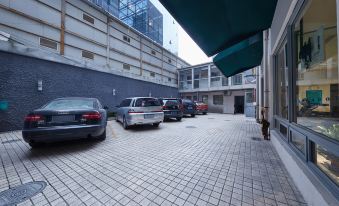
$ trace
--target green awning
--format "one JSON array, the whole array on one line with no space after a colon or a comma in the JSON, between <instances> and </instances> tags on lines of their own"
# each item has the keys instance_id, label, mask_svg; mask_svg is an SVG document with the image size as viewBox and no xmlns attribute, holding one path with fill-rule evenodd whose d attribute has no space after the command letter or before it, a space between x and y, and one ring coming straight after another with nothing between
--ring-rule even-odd
<instances>
[{"instance_id":1,"label":"green awning","mask_svg":"<svg viewBox=\"0 0 339 206\"><path fill-rule=\"evenodd\" d=\"M277 0L215 0L211 1L207 0L159 0L165 7L192 38L208 56L211 56L218 53L231 46L264 30L270 28L276 7Z\"/></svg>"},{"instance_id":2,"label":"green awning","mask_svg":"<svg viewBox=\"0 0 339 206\"><path fill-rule=\"evenodd\" d=\"M260 65L262 60L263 54L263 36L262 31L256 35L244 40L237 44L221 52L213 58L213 62L226 77L229 77L252 68Z\"/></svg>"}]
</instances>

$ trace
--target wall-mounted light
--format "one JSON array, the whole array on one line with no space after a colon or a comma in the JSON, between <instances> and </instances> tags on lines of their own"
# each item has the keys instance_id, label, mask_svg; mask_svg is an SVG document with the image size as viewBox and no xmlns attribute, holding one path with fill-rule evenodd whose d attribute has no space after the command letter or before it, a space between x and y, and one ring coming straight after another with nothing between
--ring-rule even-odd
<instances>
[{"instance_id":1,"label":"wall-mounted light","mask_svg":"<svg viewBox=\"0 0 339 206\"><path fill-rule=\"evenodd\" d=\"M42 80L38 80L38 91L42 91Z\"/></svg>"},{"instance_id":2,"label":"wall-mounted light","mask_svg":"<svg viewBox=\"0 0 339 206\"><path fill-rule=\"evenodd\" d=\"M114 88L112 91L112 95L115 96L116 94L116 90Z\"/></svg>"}]
</instances>

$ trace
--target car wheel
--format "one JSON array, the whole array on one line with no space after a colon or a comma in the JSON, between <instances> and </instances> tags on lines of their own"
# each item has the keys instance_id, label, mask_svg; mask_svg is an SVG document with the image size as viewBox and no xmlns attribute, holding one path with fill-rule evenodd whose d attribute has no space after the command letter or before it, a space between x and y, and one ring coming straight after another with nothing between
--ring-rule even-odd
<instances>
[{"instance_id":1,"label":"car wheel","mask_svg":"<svg viewBox=\"0 0 339 206\"><path fill-rule=\"evenodd\" d=\"M191 114L191 117L195 117L195 114Z\"/></svg>"},{"instance_id":2,"label":"car wheel","mask_svg":"<svg viewBox=\"0 0 339 206\"><path fill-rule=\"evenodd\" d=\"M103 133L99 136L98 135L97 139L102 141L106 139L106 128Z\"/></svg>"},{"instance_id":3,"label":"car wheel","mask_svg":"<svg viewBox=\"0 0 339 206\"><path fill-rule=\"evenodd\" d=\"M208 112L203 112L203 115L206 115L207 113Z\"/></svg>"},{"instance_id":4,"label":"car wheel","mask_svg":"<svg viewBox=\"0 0 339 206\"><path fill-rule=\"evenodd\" d=\"M182 121L180 120L183 118L179 117L175 119L178 121Z\"/></svg>"},{"instance_id":5,"label":"car wheel","mask_svg":"<svg viewBox=\"0 0 339 206\"><path fill-rule=\"evenodd\" d=\"M125 130L126 128L126 131L129 127L125 117L123 117L123 126Z\"/></svg>"},{"instance_id":6,"label":"car wheel","mask_svg":"<svg viewBox=\"0 0 339 206\"><path fill-rule=\"evenodd\" d=\"M159 127L160 123L153 123L154 128L155 127Z\"/></svg>"}]
</instances>

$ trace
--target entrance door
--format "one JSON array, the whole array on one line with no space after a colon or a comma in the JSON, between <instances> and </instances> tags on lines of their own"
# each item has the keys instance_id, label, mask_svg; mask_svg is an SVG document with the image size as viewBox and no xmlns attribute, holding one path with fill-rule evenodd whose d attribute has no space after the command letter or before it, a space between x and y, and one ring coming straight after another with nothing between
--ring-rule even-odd
<instances>
[{"instance_id":1,"label":"entrance door","mask_svg":"<svg viewBox=\"0 0 339 206\"><path fill-rule=\"evenodd\" d=\"M240 113L243 114L244 112L244 96L235 96L234 99L235 97L234 102L234 114Z\"/></svg>"}]
</instances>

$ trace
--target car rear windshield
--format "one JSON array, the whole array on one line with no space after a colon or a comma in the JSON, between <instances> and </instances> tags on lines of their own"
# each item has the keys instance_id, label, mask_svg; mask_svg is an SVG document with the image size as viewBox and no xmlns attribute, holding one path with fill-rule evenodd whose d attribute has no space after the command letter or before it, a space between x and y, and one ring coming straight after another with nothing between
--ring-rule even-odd
<instances>
[{"instance_id":1,"label":"car rear windshield","mask_svg":"<svg viewBox=\"0 0 339 206\"><path fill-rule=\"evenodd\" d=\"M172 100L174 99L168 100L164 99L163 101L163 105L165 105L172 104L170 105L174 104L178 104L179 102L176 100Z\"/></svg>"},{"instance_id":2,"label":"car rear windshield","mask_svg":"<svg viewBox=\"0 0 339 206\"><path fill-rule=\"evenodd\" d=\"M161 106L159 101L157 99L151 98L141 98L137 99L135 103L135 107L144 107L157 106Z\"/></svg>"},{"instance_id":3,"label":"car rear windshield","mask_svg":"<svg viewBox=\"0 0 339 206\"><path fill-rule=\"evenodd\" d=\"M80 109L93 109L94 107L94 102L93 100L83 99L59 99L61 100L56 100L52 101L43 107L44 109L55 110L63 110Z\"/></svg>"}]
</instances>

